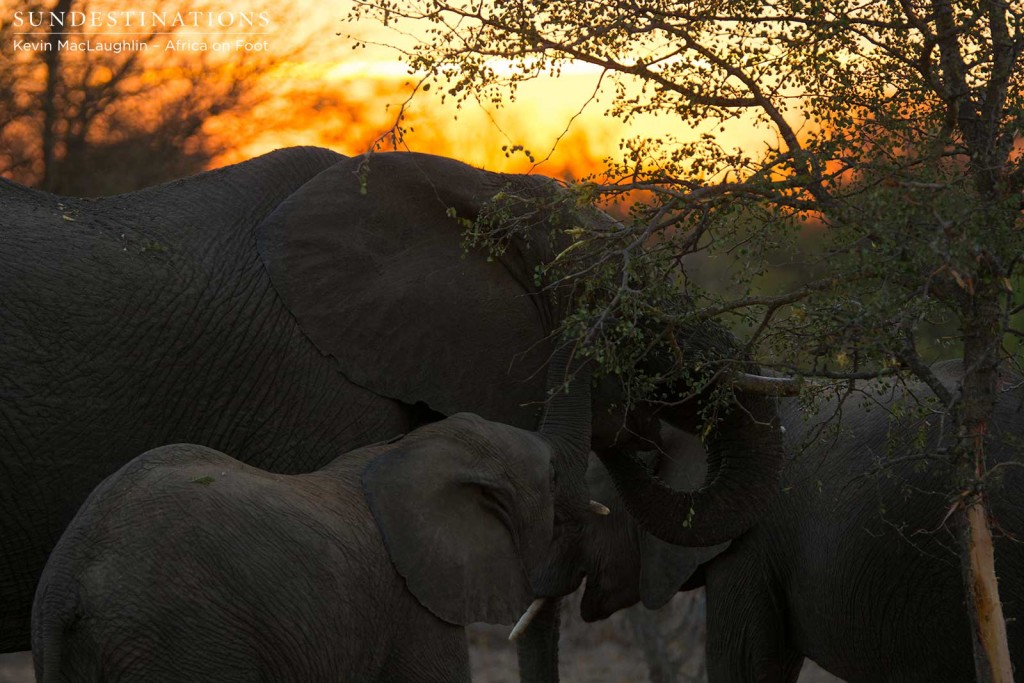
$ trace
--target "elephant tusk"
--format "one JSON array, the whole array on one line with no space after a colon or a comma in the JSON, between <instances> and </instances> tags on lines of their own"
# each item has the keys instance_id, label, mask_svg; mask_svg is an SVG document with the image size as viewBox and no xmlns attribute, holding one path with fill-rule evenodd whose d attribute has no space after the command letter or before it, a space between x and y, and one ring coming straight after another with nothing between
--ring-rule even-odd
<instances>
[{"instance_id":1,"label":"elephant tusk","mask_svg":"<svg viewBox=\"0 0 1024 683\"><path fill-rule=\"evenodd\" d=\"M531 604L517 622L510 633L508 640L513 642L523 633L545 604L547 598L537 598Z\"/></svg>"},{"instance_id":2,"label":"elephant tusk","mask_svg":"<svg viewBox=\"0 0 1024 683\"><path fill-rule=\"evenodd\" d=\"M795 396L800 393L803 383L801 378L763 376L746 373L736 373L732 379L734 387L753 394L782 397L787 396Z\"/></svg>"},{"instance_id":3,"label":"elephant tusk","mask_svg":"<svg viewBox=\"0 0 1024 683\"><path fill-rule=\"evenodd\" d=\"M590 500L587 506L588 511L601 516L606 516L610 514L610 509L606 506L594 500Z\"/></svg>"}]
</instances>

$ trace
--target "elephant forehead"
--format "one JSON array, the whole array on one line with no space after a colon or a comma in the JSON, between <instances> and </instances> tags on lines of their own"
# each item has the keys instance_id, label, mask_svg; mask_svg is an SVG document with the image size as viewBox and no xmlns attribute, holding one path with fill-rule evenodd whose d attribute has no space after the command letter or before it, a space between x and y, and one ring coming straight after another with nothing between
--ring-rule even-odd
<instances>
[{"instance_id":1,"label":"elephant forehead","mask_svg":"<svg viewBox=\"0 0 1024 683\"><path fill-rule=\"evenodd\" d=\"M371 170L369 177L362 176L361 159L349 159L321 173L283 203L257 230L259 251L276 291L314 345L336 361L338 369L349 379L376 392L409 403L423 402L442 414L471 410L494 420L532 427L536 410L523 405L540 395L548 345L543 342L549 315L545 301L530 288L534 258L517 252L496 260L464 248L462 234L473 199L501 190L491 175L458 164L454 178L448 165L417 170L414 163L390 164L391 178ZM461 192L451 197L457 183Z\"/></svg>"}]
</instances>

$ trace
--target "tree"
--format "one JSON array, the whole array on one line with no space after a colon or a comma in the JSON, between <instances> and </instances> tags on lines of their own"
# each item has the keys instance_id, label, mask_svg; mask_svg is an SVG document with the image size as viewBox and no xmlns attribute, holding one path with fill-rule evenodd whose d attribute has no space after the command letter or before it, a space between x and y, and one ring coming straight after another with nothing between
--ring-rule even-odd
<instances>
[{"instance_id":1,"label":"tree","mask_svg":"<svg viewBox=\"0 0 1024 683\"><path fill-rule=\"evenodd\" d=\"M418 42L402 49L409 66L422 77L419 88L462 103L471 98L500 107L527 80L556 74L570 61L589 63L601 72L591 105L605 100L607 114L627 122L650 113L700 132L687 140L667 135L630 135L603 171L573 187L579 202L635 197L630 220L606 232L576 234L576 247L551 264L547 276L553 285L573 281L577 313L567 321L612 371L629 372L639 354L670 342L661 331L639 328L637 311L655 312L667 329L711 317L729 319L758 362L810 379L806 391L830 390L854 396L858 379L918 377L932 388L939 402L922 408L949 416L956 436L939 455L955 465L958 476L949 507L959 530L963 571L973 622L978 681L1012 681L994 566L986 491L996 480L986 465L986 435L1004 363L1015 363L1020 313L1024 173L1019 132L1024 121L1024 5L1018 0L884 0L876 2L801 0L700 0L684 3L655 0L611 0L602 3L565 0L362 0L349 15L416 32ZM793 285L771 280L771 259L810 224L821 226L815 277ZM956 332L938 343L963 360L966 375L955 392L941 385L929 367L929 341L938 325ZM699 285L691 270L699 252L729 259L739 285L720 292ZM731 148L718 132L737 120L763 130L768 141L761 150ZM503 238L487 225L476 225L475 236L495 249ZM639 393L651 383L635 374L629 378Z\"/></svg>"},{"instance_id":2,"label":"tree","mask_svg":"<svg viewBox=\"0 0 1024 683\"><path fill-rule=\"evenodd\" d=\"M131 7L135 23L126 28L123 13L116 15L113 26L107 23L107 12L125 8L87 0L58 0L52 3L0 3L5 17L0 32L0 174L61 194L94 195L127 191L200 171L229 143L208 134L205 123L220 114L249 109L265 97L258 79L290 54L281 44L273 54L232 49L216 55L212 50L166 50L166 43L187 29L180 23L156 27L151 20L136 28L142 14L152 11L165 14L149 1ZM111 44L128 40L150 45L146 48L74 50L60 44L61 40L76 43L87 40ZM203 41L226 39L225 28L200 21ZM208 8L194 3L176 8L169 15L206 12ZM45 47L14 49L16 40ZM17 9L21 21L15 24L13 10Z\"/></svg>"}]
</instances>

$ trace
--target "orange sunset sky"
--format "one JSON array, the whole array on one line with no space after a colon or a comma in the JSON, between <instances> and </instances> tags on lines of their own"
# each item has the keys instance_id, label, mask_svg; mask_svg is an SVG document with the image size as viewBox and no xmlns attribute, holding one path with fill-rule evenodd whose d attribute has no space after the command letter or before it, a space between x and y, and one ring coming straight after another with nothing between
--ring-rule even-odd
<instances>
[{"instance_id":1,"label":"orange sunset sky","mask_svg":"<svg viewBox=\"0 0 1024 683\"><path fill-rule=\"evenodd\" d=\"M277 123L268 129L251 132L229 152L214 163L232 163L282 146L301 144L323 145L344 153L360 153L390 125L416 78L409 75L395 50L373 43L408 46L412 38L372 22L351 23L344 21L352 0L294 0L282 8L268 5L272 23L266 38L271 50L285 53L297 42L305 48L300 57L288 59L263 78L275 94L254 113ZM613 93L607 86L591 103L600 74L594 67L580 63L563 69L559 78L547 78L522 87L515 101L506 103L500 109L469 102L458 109L450 102L442 104L435 92L417 94L406 110L414 129L405 142L408 149L443 154L495 170L581 176L595 170L603 157L616 154L621 137L638 134L658 135L669 133L685 139L698 135L666 117L640 119L628 127L603 115ZM746 124L737 124L725 129L729 142L736 145L761 145L761 137ZM502 146L524 145L540 163L535 167L521 154L506 159ZM369 47L353 50L355 39L372 43ZM419 27L405 24L400 31L414 33ZM221 7L239 9L236 3L221 3Z\"/></svg>"},{"instance_id":2,"label":"orange sunset sky","mask_svg":"<svg viewBox=\"0 0 1024 683\"><path fill-rule=\"evenodd\" d=\"M256 133L217 162L236 161L286 145L319 144L344 153L358 153L390 126L416 79L409 74L396 51L378 44L353 51L355 39L376 43L407 46L411 38L371 22L351 23L343 21L351 6L350 0L338 0L326 3L296 0L284 14L271 9L272 18L281 20L266 39L272 50L286 52L295 39L306 47L299 57L287 60L264 77L277 94L260 106L266 110L277 110L267 118L281 122L272 129ZM594 91L600 74L583 64L564 70L559 79L546 79L525 87L516 99L499 109L470 102L459 108L431 93L419 92L406 109L413 130L405 139L408 149L443 154L496 170L528 171L532 165L522 154L507 158L501 147L523 145L540 163L535 170L553 175L582 175L594 169L602 157L616 152L618 138L625 132L621 125L602 116L603 104L594 101L577 116ZM341 108L329 106L336 98L359 112L355 120ZM417 26L406 26L402 30L415 31Z\"/></svg>"}]
</instances>

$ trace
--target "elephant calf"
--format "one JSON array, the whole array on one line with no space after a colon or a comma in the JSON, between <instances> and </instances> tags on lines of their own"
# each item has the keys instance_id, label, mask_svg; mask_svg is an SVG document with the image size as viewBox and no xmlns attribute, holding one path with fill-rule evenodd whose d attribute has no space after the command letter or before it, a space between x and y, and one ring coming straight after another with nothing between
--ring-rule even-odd
<instances>
[{"instance_id":1,"label":"elephant calf","mask_svg":"<svg viewBox=\"0 0 1024 683\"><path fill-rule=\"evenodd\" d=\"M348 452L317 472L292 476L269 473L202 446L181 444L159 447L138 456L96 488L59 541L44 570L33 604L32 641L38 680L245 681L469 681L468 653L462 624L475 621L510 623L534 596L529 577L542 573L559 541L553 541L554 505L552 458L563 457L585 466L589 437L589 398L584 391L572 410L588 413L562 430L557 423L569 413L547 420L535 433L463 413L420 428L400 440Z\"/></svg>"}]
</instances>

